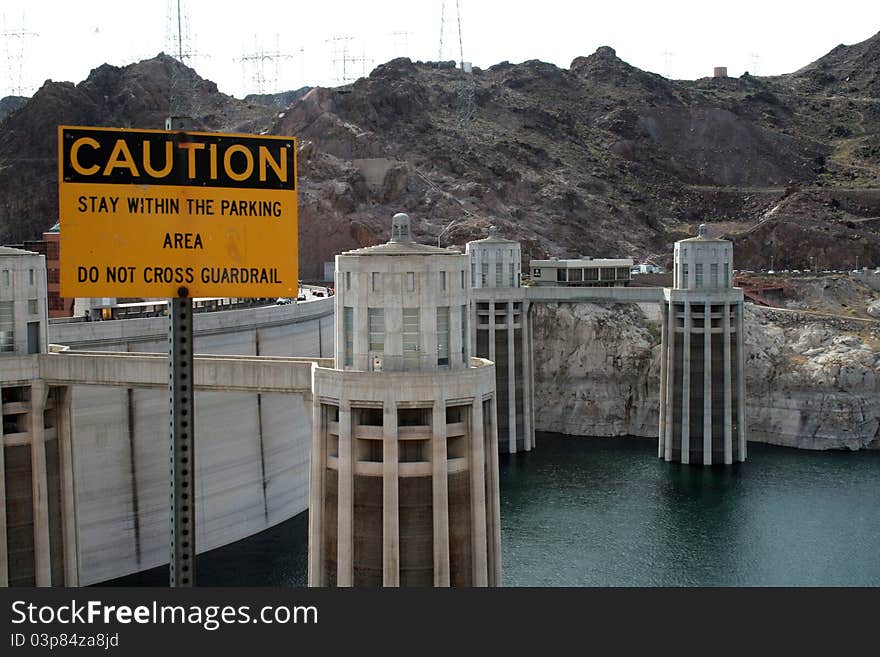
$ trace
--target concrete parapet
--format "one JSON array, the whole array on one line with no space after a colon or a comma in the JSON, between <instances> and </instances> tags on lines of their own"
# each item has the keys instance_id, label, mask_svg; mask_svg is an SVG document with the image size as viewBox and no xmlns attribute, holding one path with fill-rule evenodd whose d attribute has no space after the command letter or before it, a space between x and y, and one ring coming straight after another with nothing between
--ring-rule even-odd
<instances>
[{"instance_id":1,"label":"concrete parapet","mask_svg":"<svg viewBox=\"0 0 880 657\"><path fill-rule=\"evenodd\" d=\"M332 354L332 320L334 299L330 297L295 304L199 313L194 314L194 337L196 351L213 352L211 342L202 345L211 336L221 336L227 334L246 334L252 331L275 329L330 318L324 339L328 344L318 344L320 353L304 354L319 356ZM147 318L85 322L50 322L49 327L49 340L53 343L80 349L110 349L151 343L163 343L167 341L168 317ZM134 352L143 348L134 348Z\"/></svg>"},{"instance_id":2,"label":"concrete parapet","mask_svg":"<svg viewBox=\"0 0 880 657\"><path fill-rule=\"evenodd\" d=\"M194 357L195 390L310 394L311 389L311 369L316 362L331 364L332 359L198 355ZM106 352L87 352L67 351L41 356L39 362L39 372L42 378L57 384L102 385L133 387L168 387L168 354L141 354Z\"/></svg>"}]
</instances>

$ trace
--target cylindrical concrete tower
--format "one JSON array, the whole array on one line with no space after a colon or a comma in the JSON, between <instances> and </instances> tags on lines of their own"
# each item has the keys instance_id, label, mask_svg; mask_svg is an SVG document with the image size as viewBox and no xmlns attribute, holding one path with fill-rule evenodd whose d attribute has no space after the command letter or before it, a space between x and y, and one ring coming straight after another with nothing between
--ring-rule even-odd
<instances>
[{"instance_id":1,"label":"cylindrical concrete tower","mask_svg":"<svg viewBox=\"0 0 880 657\"><path fill-rule=\"evenodd\" d=\"M521 262L521 248L518 242L498 237L493 225L487 238L469 242L466 246L466 252L469 257L472 287L472 312L470 337L472 353L495 363L498 406L498 450L505 452L529 451L534 445L532 341L528 302L525 297L525 289L520 286Z\"/></svg>"},{"instance_id":2,"label":"cylindrical concrete tower","mask_svg":"<svg viewBox=\"0 0 880 657\"><path fill-rule=\"evenodd\" d=\"M336 368L315 368L310 483L309 586L489 586L501 584L500 523L494 366L468 354L468 313L470 290L465 254L412 242L408 216L400 214L394 216L391 242L344 253L336 257Z\"/></svg>"},{"instance_id":3,"label":"cylindrical concrete tower","mask_svg":"<svg viewBox=\"0 0 880 657\"><path fill-rule=\"evenodd\" d=\"M732 243L726 240L708 238L705 224L701 225L697 237L676 242L674 254L674 288L666 289L662 316L661 400L658 456L668 461L703 465L728 464L745 461L747 436L744 411L743 293L732 285Z\"/></svg>"}]
</instances>

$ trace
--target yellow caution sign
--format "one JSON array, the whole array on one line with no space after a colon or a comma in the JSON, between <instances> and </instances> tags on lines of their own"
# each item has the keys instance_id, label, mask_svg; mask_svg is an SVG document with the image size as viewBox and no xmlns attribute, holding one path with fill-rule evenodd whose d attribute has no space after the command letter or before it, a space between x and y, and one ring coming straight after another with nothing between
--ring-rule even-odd
<instances>
[{"instance_id":1,"label":"yellow caution sign","mask_svg":"<svg viewBox=\"0 0 880 657\"><path fill-rule=\"evenodd\" d=\"M67 297L178 297L184 287L189 297L261 297L294 296L298 293L296 139L289 137L60 126L59 131L59 183L61 294Z\"/></svg>"}]
</instances>

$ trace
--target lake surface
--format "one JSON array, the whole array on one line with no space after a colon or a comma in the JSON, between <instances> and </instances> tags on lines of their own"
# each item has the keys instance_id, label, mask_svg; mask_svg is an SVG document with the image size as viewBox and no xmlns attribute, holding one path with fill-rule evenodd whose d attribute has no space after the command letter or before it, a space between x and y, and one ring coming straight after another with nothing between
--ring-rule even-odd
<instances>
[{"instance_id":1,"label":"lake surface","mask_svg":"<svg viewBox=\"0 0 880 657\"><path fill-rule=\"evenodd\" d=\"M535 452L501 456L500 466L503 580L509 586L880 586L880 452L815 452L750 444L747 463L734 466L707 468L669 464L657 459L655 440L630 438L592 439L539 433ZM196 572L198 585L306 586L308 514L304 513L258 535L198 557ZM167 585L167 567L108 582L125 585Z\"/></svg>"}]
</instances>

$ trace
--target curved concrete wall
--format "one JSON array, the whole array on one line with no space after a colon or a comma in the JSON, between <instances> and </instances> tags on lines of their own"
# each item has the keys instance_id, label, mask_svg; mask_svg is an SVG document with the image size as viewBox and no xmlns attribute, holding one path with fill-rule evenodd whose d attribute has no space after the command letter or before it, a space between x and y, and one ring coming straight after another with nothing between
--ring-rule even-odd
<instances>
[{"instance_id":1,"label":"curved concrete wall","mask_svg":"<svg viewBox=\"0 0 880 657\"><path fill-rule=\"evenodd\" d=\"M73 395L73 438L80 554L80 584L91 584L167 563L169 551L170 520L169 516L168 407L166 390L75 385ZM200 553L252 535L307 509L311 404L301 395L200 392L196 394L197 544ZM333 354L333 298L292 305L198 314L194 326L196 353L319 357ZM80 349L149 352L164 352L167 348L167 318L50 324L50 342Z\"/></svg>"},{"instance_id":2,"label":"curved concrete wall","mask_svg":"<svg viewBox=\"0 0 880 657\"><path fill-rule=\"evenodd\" d=\"M301 356L333 357L333 297L301 303L195 314L194 325L195 352L223 354ZM88 322L51 322L49 326L49 342L81 350L159 352L167 352L168 318L151 318Z\"/></svg>"}]
</instances>

